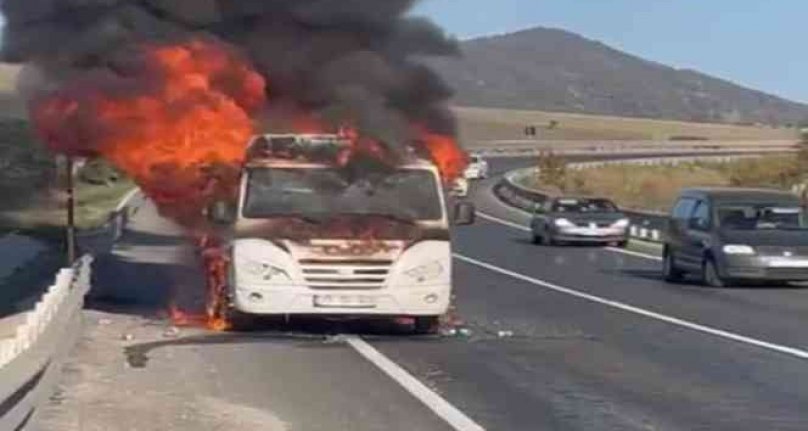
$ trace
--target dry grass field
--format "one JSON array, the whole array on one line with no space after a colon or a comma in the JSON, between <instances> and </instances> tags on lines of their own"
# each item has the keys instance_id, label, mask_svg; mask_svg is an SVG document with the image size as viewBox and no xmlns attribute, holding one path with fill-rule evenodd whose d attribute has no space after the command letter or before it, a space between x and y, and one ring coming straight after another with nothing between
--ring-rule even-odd
<instances>
[{"instance_id":1,"label":"dry grass field","mask_svg":"<svg viewBox=\"0 0 808 431\"><path fill-rule=\"evenodd\" d=\"M675 166L654 166L614 165L579 171L567 171L563 178L564 192L575 195L600 196L610 197L623 208L652 210L666 212L682 188L705 186L729 186L789 189L792 185L803 181L805 177L805 167L799 162L800 158L793 156L770 156L752 159L742 159L729 163L701 162L686 163ZM541 189L552 189L541 183L538 178L528 178L526 184Z\"/></svg>"},{"instance_id":2,"label":"dry grass field","mask_svg":"<svg viewBox=\"0 0 808 431\"><path fill-rule=\"evenodd\" d=\"M693 123L674 121L575 114L466 107L456 107L455 111L459 124L461 142L473 145L481 141L502 140L520 140L527 139L524 134L524 128L529 125L537 127L538 138L544 140L669 140L676 137L695 137L712 140L771 140L794 139L796 135L796 129L720 124ZM548 127L552 121L558 122L554 128Z\"/></svg>"}]
</instances>

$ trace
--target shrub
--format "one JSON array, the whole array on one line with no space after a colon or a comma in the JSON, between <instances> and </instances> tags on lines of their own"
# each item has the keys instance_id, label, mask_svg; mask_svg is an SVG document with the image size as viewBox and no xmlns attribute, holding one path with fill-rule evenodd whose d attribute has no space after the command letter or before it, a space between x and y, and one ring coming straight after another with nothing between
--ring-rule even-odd
<instances>
[{"instance_id":1,"label":"shrub","mask_svg":"<svg viewBox=\"0 0 808 431\"><path fill-rule=\"evenodd\" d=\"M741 160L719 167L719 170L724 171L730 185L742 187L763 187L790 188L793 183L799 181L800 171L799 164L791 157L767 157L765 158Z\"/></svg>"},{"instance_id":2,"label":"shrub","mask_svg":"<svg viewBox=\"0 0 808 431\"><path fill-rule=\"evenodd\" d=\"M550 151L540 153L538 161L538 183L542 186L553 186L563 190L566 186L566 179L567 173L566 160Z\"/></svg>"}]
</instances>

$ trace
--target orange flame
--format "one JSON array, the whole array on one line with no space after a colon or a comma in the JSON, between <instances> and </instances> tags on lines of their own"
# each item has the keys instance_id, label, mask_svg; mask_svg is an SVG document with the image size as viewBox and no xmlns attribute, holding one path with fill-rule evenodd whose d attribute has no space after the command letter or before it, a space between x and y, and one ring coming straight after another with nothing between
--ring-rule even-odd
<instances>
[{"instance_id":1,"label":"orange flame","mask_svg":"<svg viewBox=\"0 0 808 431\"><path fill-rule=\"evenodd\" d=\"M193 40L184 44L143 46L139 50L141 67L138 74L117 76L89 76L71 83L32 105L32 117L42 138L54 151L76 155L101 154L128 174L163 212L187 224L198 223L202 208L220 192L223 184L236 181L246 145L255 131L249 112L260 107L265 102L265 80L245 62L222 45L202 40Z\"/></svg>"},{"instance_id":2,"label":"orange flame","mask_svg":"<svg viewBox=\"0 0 808 431\"><path fill-rule=\"evenodd\" d=\"M429 152L433 161L440 171L444 181L450 182L459 177L463 172L468 164L468 157L465 152L461 149L453 137L439 134L431 132L425 129L421 128L421 139L426 148Z\"/></svg>"},{"instance_id":3,"label":"orange flame","mask_svg":"<svg viewBox=\"0 0 808 431\"><path fill-rule=\"evenodd\" d=\"M204 315L190 313L181 309L175 304L171 304L169 307L169 318L175 326L181 327L204 326L206 325L206 319Z\"/></svg>"},{"instance_id":4,"label":"orange flame","mask_svg":"<svg viewBox=\"0 0 808 431\"><path fill-rule=\"evenodd\" d=\"M227 303L228 271L230 262L226 252L218 240L208 236L201 239L200 244L202 251L202 255L206 278L207 294L206 323L209 328L216 331L223 331L228 329L230 325L227 319L226 309L230 305Z\"/></svg>"},{"instance_id":5,"label":"orange flame","mask_svg":"<svg viewBox=\"0 0 808 431\"><path fill-rule=\"evenodd\" d=\"M157 204L160 211L190 228L204 227L203 210L214 199L234 196L246 147L255 130L250 113L265 104L266 84L264 78L252 69L250 65L222 44L198 38L178 45L141 45L133 59L135 66L125 69L120 75L104 74L87 75L32 103L31 113L39 134L53 151L74 155L100 155L109 160L135 181L143 192ZM208 291L207 310L204 316L189 314L174 306L169 309L172 320L179 325L205 325L218 331L228 328L222 311L226 261L205 256Z\"/></svg>"}]
</instances>

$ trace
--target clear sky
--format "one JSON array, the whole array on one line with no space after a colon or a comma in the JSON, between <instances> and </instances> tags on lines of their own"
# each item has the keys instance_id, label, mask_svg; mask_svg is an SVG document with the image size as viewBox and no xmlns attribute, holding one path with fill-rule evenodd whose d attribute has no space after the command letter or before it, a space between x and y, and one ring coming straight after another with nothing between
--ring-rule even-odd
<instances>
[{"instance_id":1,"label":"clear sky","mask_svg":"<svg viewBox=\"0 0 808 431\"><path fill-rule=\"evenodd\" d=\"M795 100L808 103L808 0L422 0L415 13L431 17L450 33L463 39L481 35L504 33L535 26L560 28L572 31L644 58L677 67L694 69L748 86Z\"/></svg>"}]
</instances>

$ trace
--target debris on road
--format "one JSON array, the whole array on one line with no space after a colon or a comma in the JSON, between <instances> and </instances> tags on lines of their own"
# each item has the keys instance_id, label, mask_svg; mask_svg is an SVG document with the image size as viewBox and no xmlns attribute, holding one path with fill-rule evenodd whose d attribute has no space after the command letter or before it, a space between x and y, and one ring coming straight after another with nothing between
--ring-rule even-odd
<instances>
[{"instance_id":1,"label":"debris on road","mask_svg":"<svg viewBox=\"0 0 808 431\"><path fill-rule=\"evenodd\" d=\"M180 329L176 326L172 326L165 331L164 330L163 337L166 338L174 338L178 337L180 333Z\"/></svg>"},{"instance_id":2,"label":"debris on road","mask_svg":"<svg viewBox=\"0 0 808 431\"><path fill-rule=\"evenodd\" d=\"M473 332L469 329L464 327L458 329L457 332L458 335L467 338L472 336L473 334Z\"/></svg>"},{"instance_id":3,"label":"debris on road","mask_svg":"<svg viewBox=\"0 0 808 431\"><path fill-rule=\"evenodd\" d=\"M442 328L440 331L440 335L444 336L445 337L452 337L457 335L457 330L454 328Z\"/></svg>"},{"instance_id":4,"label":"debris on road","mask_svg":"<svg viewBox=\"0 0 808 431\"><path fill-rule=\"evenodd\" d=\"M514 332L509 330L500 330L497 332L497 336L500 338L510 338L514 336Z\"/></svg>"}]
</instances>

